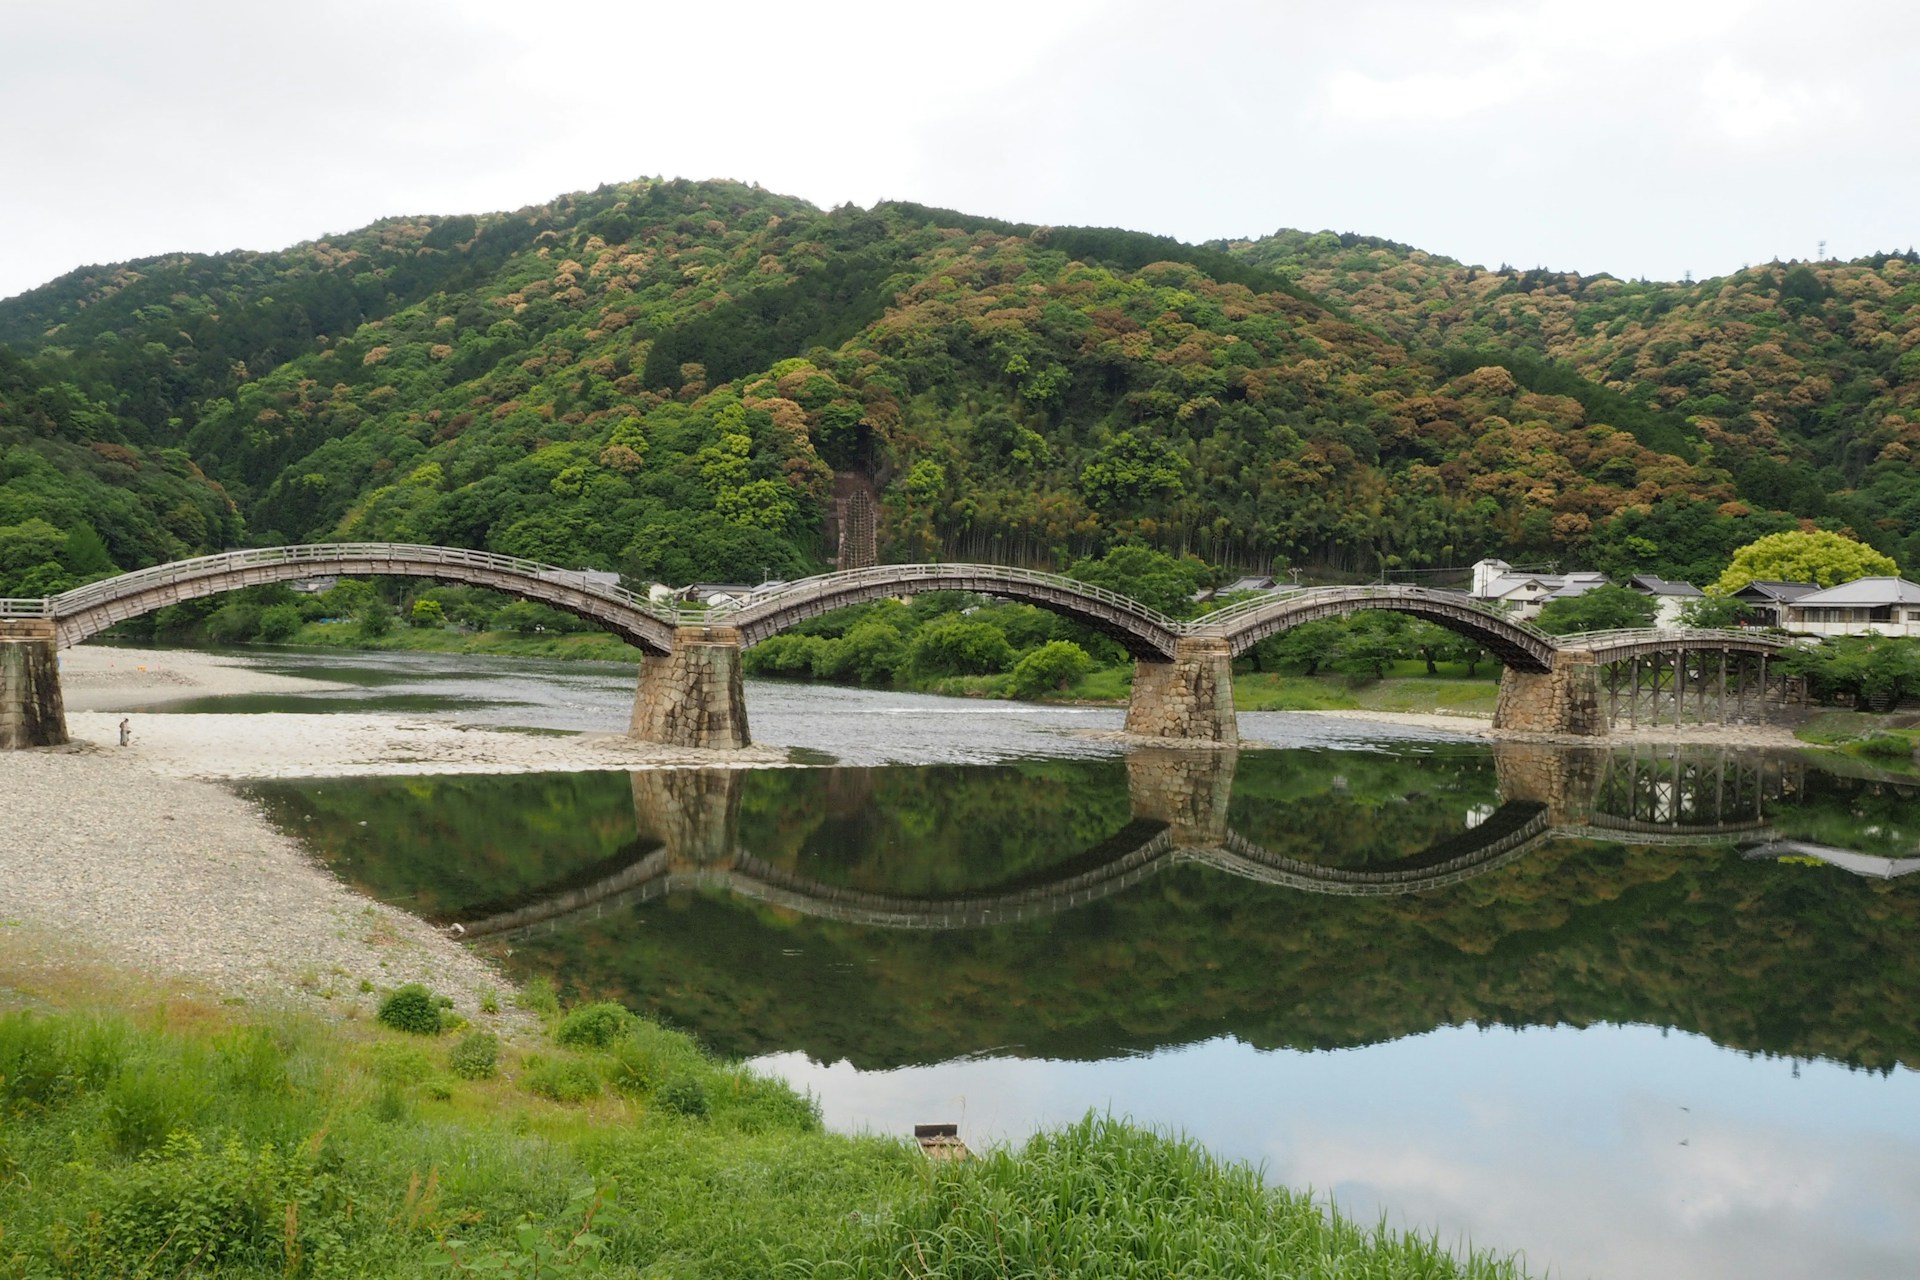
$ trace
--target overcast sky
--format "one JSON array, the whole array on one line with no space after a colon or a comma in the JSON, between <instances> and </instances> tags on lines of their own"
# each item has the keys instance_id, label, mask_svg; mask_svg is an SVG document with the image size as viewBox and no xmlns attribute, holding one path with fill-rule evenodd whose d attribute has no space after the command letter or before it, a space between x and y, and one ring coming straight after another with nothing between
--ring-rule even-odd
<instances>
[{"instance_id":1,"label":"overcast sky","mask_svg":"<svg viewBox=\"0 0 1920 1280\"><path fill-rule=\"evenodd\" d=\"M275 249L393 215L501 210L640 175L738 178L826 205L903 198L1023 221L1117 225L1198 240L1300 227L1373 233L1466 260L1664 278L1716 274L1775 257L1852 256L1920 241L1920 6L1888 0L1361 0L1252 3L1145 0L976 0L972 3L656 4L641 0L0 0L0 297L23 291L79 266L178 250Z\"/></svg>"}]
</instances>

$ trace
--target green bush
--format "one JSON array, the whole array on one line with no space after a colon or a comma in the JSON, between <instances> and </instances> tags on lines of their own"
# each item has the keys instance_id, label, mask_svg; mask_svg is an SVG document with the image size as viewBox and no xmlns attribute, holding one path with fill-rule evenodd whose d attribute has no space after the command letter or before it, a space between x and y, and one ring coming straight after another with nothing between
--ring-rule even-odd
<instances>
[{"instance_id":1,"label":"green bush","mask_svg":"<svg viewBox=\"0 0 1920 1280\"><path fill-rule=\"evenodd\" d=\"M1089 1117L1064 1130L1036 1135L1021 1152L997 1151L982 1158L937 1166L886 1219L849 1224L846 1240L815 1267L795 1268L797 1274L816 1277L947 1276L1361 1276L1515 1278L1523 1273L1512 1262L1478 1252L1460 1261L1437 1239L1358 1225L1301 1194L1266 1186L1256 1168L1218 1161L1194 1141L1164 1137L1110 1118Z\"/></svg>"},{"instance_id":2,"label":"green bush","mask_svg":"<svg viewBox=\"0 0 1920 1280\"><path fill-rule=\"evenodd\" d=\"M491 1032L477 1031L464 1036L454 1047L449 1056L449 1065L454 1074L464 1079L475 1080L491 1078L497 1070L499 1039Z\"/></svg>"},{"instance_id":3,"label":"green bush","mask_svg":"<svg viewBox=\"0 0 1920 1280\"><path fill-rule=\"evenodd\" d=\"M575 1009L566 1015L554 1032L554 1039L562 1045L604 1049L631 1030L637 1019L619 1003L599 1002Z\"/></svg>"},{"instance_id":4,"label":"green bush","mask_svg":"<svg viewBox=\"0 0 1920 1280\"><path fill-rule=\"evenodd\" d=\"M1914 754L1915 745L1912 739L1893 733L1878 733L1848 745L1846 750L1852 753L1879 758L1896 759L1905 758Z\"/></svg>"},{"instance_id":5,"label":"green bush","mask_svg":"<svg viewBox=\"0 0 1920 1280\"><path fill-rule=\"evenodd\" d=\"M528 1091L556 1102L565 1103L583 1102L600 1094L600 1079L589 1064L573 1059L547 1060L535 1057L529 1059L522 1081Z\"/></svg>"},{"instance_id":6,"label":"green bush","mask_svg":"<svg viewBox=\"0 0 1920 1280\"><path fill-rule=\"evenodd\" d=\"M397 988L383 1001L376 1015L379 1022L394 1029L418 1035L438 1035L442 1029L441 1008L436 998L422 984L410 983Z\"/></svg>"},{"instance_id":7,"label":"green bush","mask_svg":"<svg viewBox=\"0 0 1920 1280\"><path fill-rule=\"evenodd\" d=\"M699 1080L690 1076L683 1076L669 1082L657 1094L658 1104L667 1111L690 1117L707 1117L711 1110L711 1102L705 1085Z\"/></svg>"},{"instance_id":8,"label":"green bush","mask_svg":"<svg viewBox=\"0 0 1920 1280\"><path fill-rule=\"evenodd\" d=\"M1016 699L1031 700L1046 692L1063 689L1074 680L1087 673L1094 665L1090 656L1078 645L1069 641L1051 641L1022 658L1013 668L1012 691Z\"/></svg>"},{"instance_id":9,"label":"green bush","mask_svg":"<svg viewBox=\"0 0 1920 1280\"><path fill-rule=\"evenodd\" d=\"M659 1090L668 1080L698 1069L703 1061L696 1047L687 1039L645 1020L636 1019L623 1037L610 1046L612 1061L608 1069L608 1079L616 1090L632 1096L647 1096Z\"/></svg>"},{"instance_id":10,"label":"green bush","mask_svg":"<svg viewBox=\"0 0 1920 1280\"><path fill-rule=\"evenodd\" d=\"M120 1073L129 1053L127 1026L115 1020L67 1019L56 1021L28 1012L0 1015L0 1101L15 1106L59 1106L80 1094L98 1090Z\"/></svg>"},{"instance_id":11,"label":"green bush","mask_svg":"<svg viewBox=\"0 0 1920 1280\"><path fill-rule=\"evenodd\" d=\"M273 643L283 642L296 634L301 628L304 622L300 606L295 604L280 604L266 608L260 615L256 636L261 640Z\"/></svg>"},{"instance_id":12,"label":"green bush","mask_svg":"<svg viewBox=\"0 0 1920 1280\"><path fill-rule=\"evenodd\" d=\"M288 1242L300 1246L298 1219L289 1218L287 1205L317 1200L320 1189L303 1151L282 1149L269 1142L255 1148L234 1137L210 1152L195 1135L180 1132L168 1138L163 1147L117 1175L105 1189L108 1197L89 1245L101 1254L93 1271L102 1274L172 1275L280 1271L285 1263Z\"/></svg>"}]
</instances>

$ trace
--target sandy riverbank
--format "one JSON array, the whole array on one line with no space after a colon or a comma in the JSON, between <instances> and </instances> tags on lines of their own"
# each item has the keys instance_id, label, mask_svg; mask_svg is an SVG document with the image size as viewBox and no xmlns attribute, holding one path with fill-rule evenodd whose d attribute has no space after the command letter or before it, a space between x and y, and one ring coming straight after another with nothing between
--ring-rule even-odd
<instances>
[{"instance_id":1,"label":"sandy riverbank","mask_svg":"<svg viewBox=\"0 0 1920 1280\"><path fill-rule=\"evenodd\" d=\"M118 711L201 697L253 694L315 692L346 687L335 683L271 674L247 665L243 659L179 650L160 651L83 644L60 652L62 690L67 711Z\"/></svg>"}]
</instances>

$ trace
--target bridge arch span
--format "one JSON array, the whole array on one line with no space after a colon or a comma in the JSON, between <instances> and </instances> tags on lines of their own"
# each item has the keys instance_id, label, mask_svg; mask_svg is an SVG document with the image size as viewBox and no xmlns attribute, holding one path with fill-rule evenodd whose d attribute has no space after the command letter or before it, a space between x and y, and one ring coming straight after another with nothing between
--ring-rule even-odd
<instances>
[{"instance_id":1,"label":"bridge arch span","mask_svg":"<svg viewBox=\"0 0 1920 1280\"><path fill-rule=\"evenodd\" d=\"M1428 621L1476 641L1509 668L1540 674L1552 670L1558 647L1554 638L1534 627L1478 605L1458 593L1411 586L1370 586L1313 588L1246 603L1190 623L1195 634L1214 634L1226 640L1233 655L1238 657L1263 640L1307 622L1369 610L1395 611Z\"/></svg>"},{"instance_id":2,"label":"bridge arch span","mask_svg":"<svg viewBox=\"0 0 1920 1280\"><path fill-rule=\"evenodd\" d=\"M667 654L674 647L672 616L631 591L590 581L584 574L517 558L455 548L401 544L322 544L245 550L175 562L88 584L48 600L59 647L72 646L118 623L170 605L251 586L302 580L325 574L405 576L483 587L565 611L603 628L650 654Z\"/></svg>"},{"instance_id":3,"label":"bridge arch span","mask_svg":"<svg viewBox=\"0 0 1920 1280\"><path fill-rule=\"evenodd\" d=\"M963 591L1008 598L1072 618L1114 639L1139 661L1171 662L1183 624L1122 595L1057 575L1010 567L975 564L898 564L845 571L797 581L717 619L738 630L743 647L749 647L799 623L837 609L878 600L935 591Z\"/></svg>"}]
</instances>

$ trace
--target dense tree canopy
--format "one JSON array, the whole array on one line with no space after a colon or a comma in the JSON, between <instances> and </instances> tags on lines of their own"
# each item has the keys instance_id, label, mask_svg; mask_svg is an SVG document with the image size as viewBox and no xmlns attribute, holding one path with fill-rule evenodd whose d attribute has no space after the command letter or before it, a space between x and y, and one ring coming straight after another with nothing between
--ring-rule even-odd
<instances>
[{"instance_id":1,"label":"dense tree canopy","mask_svg":"<svg viewBox=\"0 0 1920 1280\"><path fill-rule=\"evenodd\" d=\"M391 220L275 253L180 255L81 271L1 305L0 452L0 528L39 518L66 536L88 525L122 569L226 544L356 538L443 542L668 580L781 578L821 567L832 470L861 471L876 488L883 559L981 559L1061 568L1127 546L1265 569L1279 562L1333 578L1507 556L1705 579L1741 544L1801 525L1846 528L1895 558L1920 552L1920 489L1909 454L1920 445L1920 275L1907 257L1775 269L1687 287L1469 268L1385 242L1284 232L1252 244L1200 247L1110 228L1044 228L904 204L827 210L736 183L636 180L505 214Z\"/></svg>"},{"instance_id":2,"label":"dense tree canopy","mask_svg":"<svg viewBox=\"0 0 1920 1280\"><path fill-rule=\"evenodd\" d=\"M1898 565L1890 558L1853 539L1838 534L1819 531L1791 531L1768 535L1735 550L1730 564L1713 585L1715 592L1730 594L1756 580L1814 583L1825 588L1869 576L1897 574Z\"/></svg>"}]
</instances>

